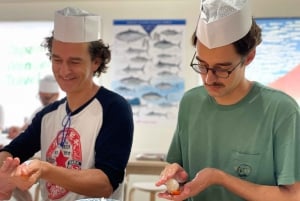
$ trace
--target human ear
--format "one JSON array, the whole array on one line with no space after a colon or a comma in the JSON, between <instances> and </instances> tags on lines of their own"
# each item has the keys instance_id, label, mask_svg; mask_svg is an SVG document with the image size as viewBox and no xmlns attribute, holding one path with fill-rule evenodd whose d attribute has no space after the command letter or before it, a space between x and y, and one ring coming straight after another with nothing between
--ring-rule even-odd
<instances>
[{"instance_id":1,"label":"human ear","mask_svg":"<svg viewBox=\"0 0 300 201\"><path fill-rule=\"evenodd\" d=\"M99 58L97 58L92 61L94 68L93 70L96 71L100 65L101 63L101 59Z\"/></svg>"},{"instance_id":2,"label":"human ear","mask_svg":"<svg viewBox=\"0 0 300 201\"><path fill-rule=\"evenodd\" d=\"M244 63L245 65L249 65L254 59L256 54L256 50L255 49L253 50L247 55L245 60Z\"/></svg>"}]
</instances>

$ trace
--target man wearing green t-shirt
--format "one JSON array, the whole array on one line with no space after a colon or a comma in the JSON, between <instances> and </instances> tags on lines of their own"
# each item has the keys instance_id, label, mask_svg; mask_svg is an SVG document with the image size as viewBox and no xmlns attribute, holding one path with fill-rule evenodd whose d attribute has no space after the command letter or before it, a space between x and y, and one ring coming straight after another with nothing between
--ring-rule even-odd
<instances>
[{"instance_id":1,"label":"man wearing green t-shirt","mask_svg":"<svg viewBox=\"0 0 300 201\"><path fill-rule=\"evenodd\" d=\"M252 18L248 0L235 1L225 0L206 0L201 3L201 13L193 40L196 51L190 66L202 77L203 86L196 87L186 92L180 104L177 127L167 155L167 160L170 164L166 166L156 184L158 186L165 184L171 178L176 179L181 184L179 196L160 192L159 197L176 201L186 200L191 201L240 201L244 200L259 201L300 201L300 121L299 106L291 97L280 91L266 87L259 83L245 79L245 68L255 59L256 48L261 42L261 30Z\"/></svg>"}]
</instances>

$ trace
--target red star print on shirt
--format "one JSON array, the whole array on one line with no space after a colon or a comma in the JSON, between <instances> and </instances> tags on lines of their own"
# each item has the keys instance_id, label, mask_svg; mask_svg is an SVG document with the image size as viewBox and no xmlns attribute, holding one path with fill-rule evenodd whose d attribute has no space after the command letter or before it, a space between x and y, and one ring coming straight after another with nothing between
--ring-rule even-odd
<instances>
[{"instance_id":1,"label":"red star print on shirt","mask_svg":"<svg viewBox=\"0 0 300 201\"><path fill-rule=\"evenodd\" d=\"M56 162L57 166L64 167L66 167L66 162L68 159L69 158L64 156L62 151L60 149L60 152L57 158L56 157Z\"/></svg>"},{"instance_id":2,"label":"red star print on shirt","mask_svg":"<svg viewBox=\"0 0 300 201\"><path fill-rule=\"evenodd\" d=\"M53 140L48 149L46 155L46 160L50 163L59 167L74 169L80 170L82 161L82 152L81 148L80 135L76 130L72 128L68 128L66 138L64 142L64 146L62 148L60 145L62 134L62 130L58 133L57 137ZM67 195L69 192L68 190L62 187L52 183L46 182L45 186L47 190L49 199L52 200L60 199Z\"/></svg>"}]
</instances>

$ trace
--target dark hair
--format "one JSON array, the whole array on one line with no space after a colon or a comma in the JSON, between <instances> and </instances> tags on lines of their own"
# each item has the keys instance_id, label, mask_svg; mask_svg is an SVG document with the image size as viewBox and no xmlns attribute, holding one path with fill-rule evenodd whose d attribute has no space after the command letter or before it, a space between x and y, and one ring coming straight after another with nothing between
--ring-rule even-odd
<instances>
[{"instance_id":1,"label":"dark hair","mask_svg":"<svg viewBox=\"0 0 300 201\"><path fill-rule=\"evenodd\" d=\"M257 24L255 20L253 18L252 20L252 25L249 31L244 37L233 43L234 46L238 54L245 56L249 53L250 53L252 49L253 49L257 46L262 42L261 29ZM196 32L194 32L192 36L192 41L193 46L196 46L197 40Z\"/></svg>"},{"instance_id":2,"label":"dark hair","mask_svg":"<svg viewBox=\"0 0 300 201\"><path fill-rule=\"evenodd\" d=\"M100 64L96 71L94 72L94 76L98 77L102 74L100 73L105 73L108 67L107 64L110 62L111 58L111 52L109 48L109 45L105 45L102 39L99 39L101 40L89 42L89 53L91 57L92 62L93 61L97 58L100 58ZM48 52L46 54L49 58L51 61L52 50L53 34L52 32L52 36L48 37L46 37L44 41L41 45L42 47L46 48Z\"/></svg>"},{"instance_id":3,"label":"dark hair","mask_svg":"<svg viewBox=\"0 0 300 201\"><path fill-rule=\"evenodd\" d=\"M234 46L236 50L240 55L245 56L252 50L262 42L261 29L257 24L255 20L253 18L252 20L252 25L249 31L244 37L237 41L233 43Z\"/></svg>"}]
</instances>

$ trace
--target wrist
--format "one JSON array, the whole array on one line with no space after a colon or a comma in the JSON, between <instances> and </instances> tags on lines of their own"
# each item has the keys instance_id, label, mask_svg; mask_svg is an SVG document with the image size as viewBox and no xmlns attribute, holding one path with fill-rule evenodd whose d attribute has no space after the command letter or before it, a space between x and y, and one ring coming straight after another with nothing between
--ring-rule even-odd
<instances>
[{"instance_id":1,"label":"wrist","mask_svg":"<svg viewBox=\"0 0 300 201\"><path fill-rule=\"evenodd\" d=\"M48 179L45 177L49 174L46 173L49 172L50 164L48 162L40 161L40 179Z\"/></svg>"}]
</instances>

